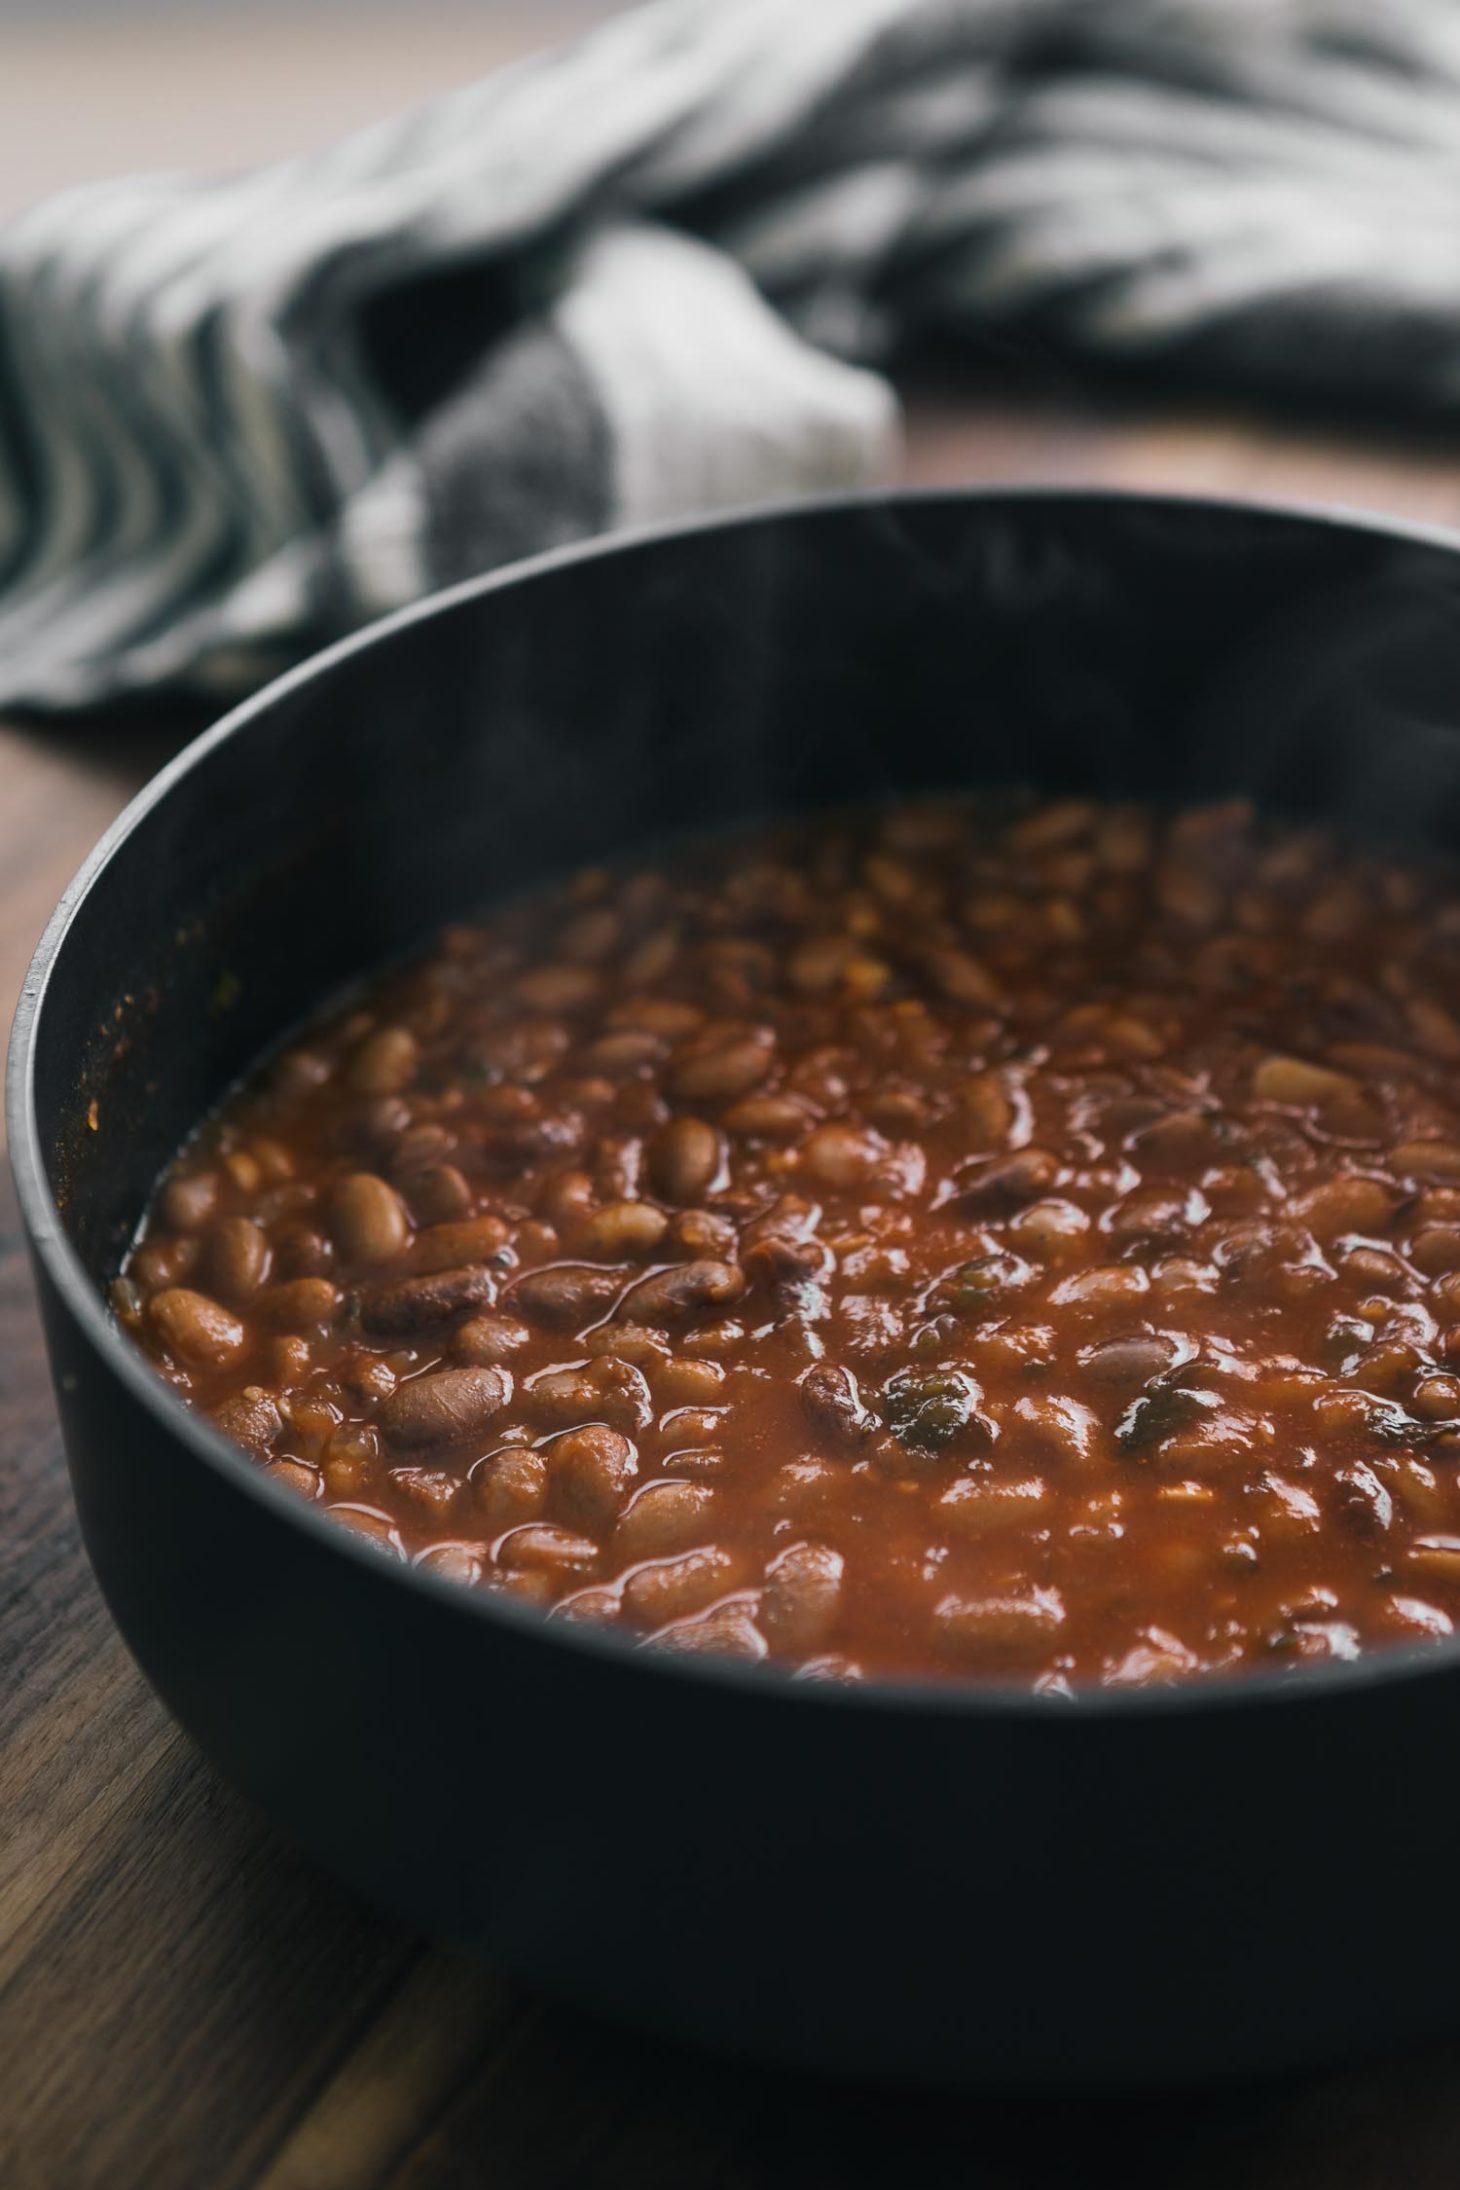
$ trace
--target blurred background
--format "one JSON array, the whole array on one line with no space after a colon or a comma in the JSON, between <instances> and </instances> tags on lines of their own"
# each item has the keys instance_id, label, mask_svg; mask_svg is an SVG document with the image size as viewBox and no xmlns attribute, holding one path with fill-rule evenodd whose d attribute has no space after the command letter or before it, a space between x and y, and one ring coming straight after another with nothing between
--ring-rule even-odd
<instances>
[{"instance_id":1,"label":"blurred background","mask_svg":"<svg viewBox=\"0 0 1460 2190\"><path fill-rule=\"evenodd\" d=\"M617 12L614 0L308 0L307 6L268 0L0 0L0 218L66 184L161 166L216 171L311 150L352 129Z\"/></svg>"}]
</instances>

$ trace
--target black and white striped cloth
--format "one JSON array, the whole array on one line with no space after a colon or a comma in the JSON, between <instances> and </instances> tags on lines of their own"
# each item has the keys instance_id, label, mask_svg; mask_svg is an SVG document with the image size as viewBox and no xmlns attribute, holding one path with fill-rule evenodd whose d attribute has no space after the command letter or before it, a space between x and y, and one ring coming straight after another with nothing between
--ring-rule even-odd
<instances>
[{"instance_id":1,"label":"black and white striped cloth","mask_svg":"<svg viewBox=\"0 0 1460 2190\"><path fill-rule=\"evenodd\" d=\"M225 180L164 175L68 192L0 230L0 701L61 710L159 686L231 694L354 624L450 579L600 528L876 478L896 464L897 410L881 368L919 336L967 332L1245 384L1338 392L1448 416L1460 401L1460 7L1452 0L657 0L566 49L511 68L317 155Z\"/></svg>"}]
</instances>

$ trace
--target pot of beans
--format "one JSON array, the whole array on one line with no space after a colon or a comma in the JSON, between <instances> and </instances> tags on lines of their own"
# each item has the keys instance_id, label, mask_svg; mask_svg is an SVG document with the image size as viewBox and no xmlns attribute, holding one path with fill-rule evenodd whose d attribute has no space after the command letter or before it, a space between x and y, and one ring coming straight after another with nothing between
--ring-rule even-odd
<instances>
[{"instance_id":1,"label":"pot of beans","mask_svg":"<svg viewBox=\"0 0 1460 2190\"><path fill-rule=\"evenodd\" d=\"M1447 1901L1460 1695L1460 588L1452 549L1415 531L1197 502L1006 492L849 499L577 548L455 590L331 650L204 735L134 803L69 891L37 953L11 1048L11 1141L86 1547L122 1633L170 1710L230 1779L351 1887L596 2012L790 2065L926 2083L1084 2084L1248 2074L1452 2030L1460 1922ZM1403 1877L1433 1880L1421 1919L1397 1906Z\"/></svg>"}]
</instances>

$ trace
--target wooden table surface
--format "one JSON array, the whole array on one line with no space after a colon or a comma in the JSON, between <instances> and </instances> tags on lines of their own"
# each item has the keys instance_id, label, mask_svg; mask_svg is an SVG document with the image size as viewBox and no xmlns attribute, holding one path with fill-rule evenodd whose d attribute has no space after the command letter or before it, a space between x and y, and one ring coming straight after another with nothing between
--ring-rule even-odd
<instances>
[{"instance_id":1,"label":"wooden table surface","mask_svg":"<svg viewBox=\"0 0 1460 2190\"><path fill-rule=\"evenodd\" d=\"M0 2184L7 2190L436 2190L754 2190L834 2190L861 2183L1074 2190L1104 2178L1136 2190L1452 2190L1460 2181L1460 2048L1256 2091L1096 2101L924 2099L796 2081L688 2056L588 2022L379 1917L294 1857L213 1775L161 1712L112 1629L80 1550L8 1175L0 1186ZM1250 416L1100 405L1034 360L1020 396L945 367L912 391L908 474L917 480L1025 479L1295 496L1460 524L1460 448L1260 423ZM57 729L0 725L0 1025L9 1014L28 953L61 887L105 824L191 726L172 719ZM430 68L459 64L457 48L426 42ZM1301 1971L1293 1979L1293 2014L1303 2014Z\"/></svg>"}]
</instances>

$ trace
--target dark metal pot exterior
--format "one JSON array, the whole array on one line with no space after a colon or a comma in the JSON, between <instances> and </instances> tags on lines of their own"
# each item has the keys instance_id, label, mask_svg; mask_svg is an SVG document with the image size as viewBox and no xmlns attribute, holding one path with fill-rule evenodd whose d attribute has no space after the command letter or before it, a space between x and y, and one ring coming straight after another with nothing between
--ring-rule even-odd
<instances>
[{"instance_id":1,"label":"dark metal pot exterior","mask_svg":"<svg viewBox=\"0 0 1460 2190\"><path fill-rule=\"evenodd\" d=\"M184 1409L101 1316L96 1299L160 1162L242 1066L327 990L460 910L548 869L736 812L993 775L1170 791L1238 781L1460 846L1460 760L1436 695L1460 689L1460 574L1437 542L1293 517L1087 497L972 496L845 504L573 554L451 596L286 681L193 751L112 835L37 954L12 1053L12 1143L86 1547L121 1630L165 1702L226 1775L316 1858L382 1905L477 1945L553 1990L650 2028L803 2066L929 2082L1065 2083L1201 2077L1287 2066L1454 2028L1460 1908L1440 1889L1396 1914L1393 1881L1447 1876L1459 1782L1460 1647L1440 1646L1278 1680L1063 1702L973 1689L832 1689L732 1665L674 1663L394 1567L277 1488Z\"/></svg>"}]
</instances>

